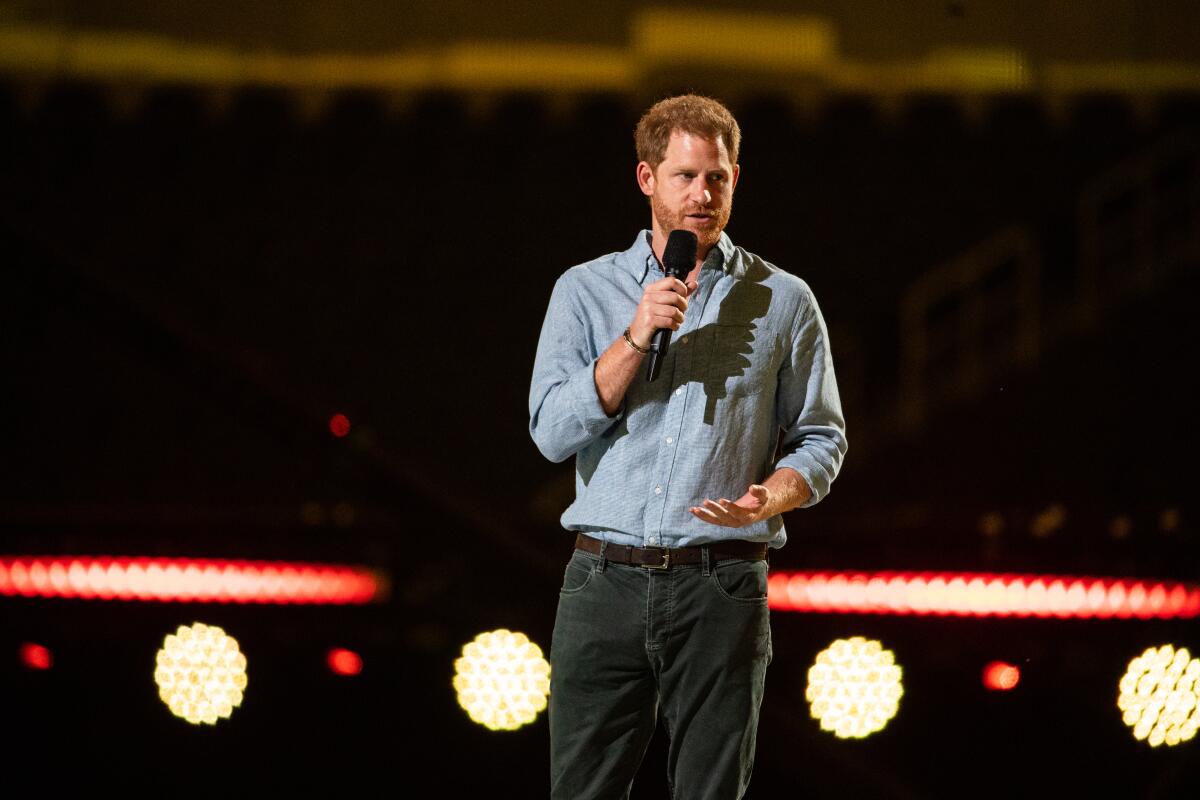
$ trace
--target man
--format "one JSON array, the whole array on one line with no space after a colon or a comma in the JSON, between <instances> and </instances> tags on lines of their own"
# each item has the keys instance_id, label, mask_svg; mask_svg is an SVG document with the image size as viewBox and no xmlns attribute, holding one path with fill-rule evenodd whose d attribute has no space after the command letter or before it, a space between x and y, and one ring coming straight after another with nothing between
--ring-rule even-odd
<instances>
[{"instance_id":1,"label":"man","mask_svg":"<svg viewBox=\"0 0 1200 800\"><path fill-rule=\"evenodd\" d=\"M730 112L716 100L687 94L662 101L645 113L636 130L638 184L651 206L652 229L639 233L630 249L572 268L557 280L539 340L530 394L531 433L543 455L556 462L576 456L576 499L561 517L565 528L577 532L576 549L567 565L552 639L550 712L552 797L573 799L626 797L661 710L669 739L668 774L673 796L686 799L742 797L753 765L758 714L771 647L766 592L766 551L786 541L781 512L817 502L829 490L847 447L825 325L807 284L738 247L724 234L739 176L740 129ZM675 229L692 231L699 241L695 264L684 281L666 275L661 265L668 236ZM646 381L644 358L657 328L674 332L659 379Z\"/></svg>"}]
</instances>

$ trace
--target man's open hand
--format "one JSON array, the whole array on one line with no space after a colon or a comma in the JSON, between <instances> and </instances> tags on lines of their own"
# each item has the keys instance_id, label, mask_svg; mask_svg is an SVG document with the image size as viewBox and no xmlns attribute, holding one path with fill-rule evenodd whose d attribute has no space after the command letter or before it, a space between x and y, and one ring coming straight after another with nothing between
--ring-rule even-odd
<instances>
[{"instance_id":1,"label":"man's open hand","mask_svg":"<svg viewBox=\"0 0 1200 800\"><path fill-rule=\"evenodd\" d=\"M750 486L748 491L735 502L724 498L715 501L706 498L701 506L688 508L690 512L699 519L707 523L734 528L738 528L764 519L770 491L764 485L756 484Z\"/></svg>"}]
</instances>

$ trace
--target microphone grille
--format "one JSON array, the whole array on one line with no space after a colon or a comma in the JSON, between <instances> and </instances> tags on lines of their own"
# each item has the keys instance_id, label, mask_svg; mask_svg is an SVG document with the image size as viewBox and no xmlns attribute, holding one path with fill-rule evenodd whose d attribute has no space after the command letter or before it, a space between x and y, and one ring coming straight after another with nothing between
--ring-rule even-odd
<instances>
[{"instance_id":1,"label":"microphone grille","mask_svg":"<svg viewBox=\"0 0 1200 800\"><path fill-rule=\"evenodd\" d=\"M667 273L682 279L691 271L696 259L698 244L697 236L691 231L677 229L670 232L664 251L663 260L664 269Z\"/></svg>"}]
</instances>

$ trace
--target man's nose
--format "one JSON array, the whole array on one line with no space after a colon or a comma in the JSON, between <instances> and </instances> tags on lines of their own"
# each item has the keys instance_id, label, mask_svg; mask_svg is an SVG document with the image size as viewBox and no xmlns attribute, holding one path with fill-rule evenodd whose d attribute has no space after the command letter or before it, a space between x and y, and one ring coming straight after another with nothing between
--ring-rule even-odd
<instances>
[{"instance_id":1,"label":"man's nose","mask_svg":"<svg viewBox=\"0 0 1200 800\"><path fill-rule=\"evenodd\" d=\"M692 194L696 202L704 204L711 203L712 199L711 192L702 180L698 179L693 186Z\"/></svg>"}]
</instances>

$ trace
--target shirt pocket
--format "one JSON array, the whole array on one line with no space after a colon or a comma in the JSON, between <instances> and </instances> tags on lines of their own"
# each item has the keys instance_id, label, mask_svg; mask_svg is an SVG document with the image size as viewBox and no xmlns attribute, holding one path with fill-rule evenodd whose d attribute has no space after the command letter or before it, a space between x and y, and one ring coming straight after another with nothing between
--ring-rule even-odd
<instances>
[{"instance_id":1,"label":"shirt pocket","mask_svg":"<svg viewBox=\"0 0 1200 800\"><path fill-rule=\"evenodd\" d=\"M710 351L705 378L706 388L710 394L727 397L751 396L757 394L774 381L774 350L771 339L751 323L737 324L713 324Z\"/></svg>"}]
</instances>

